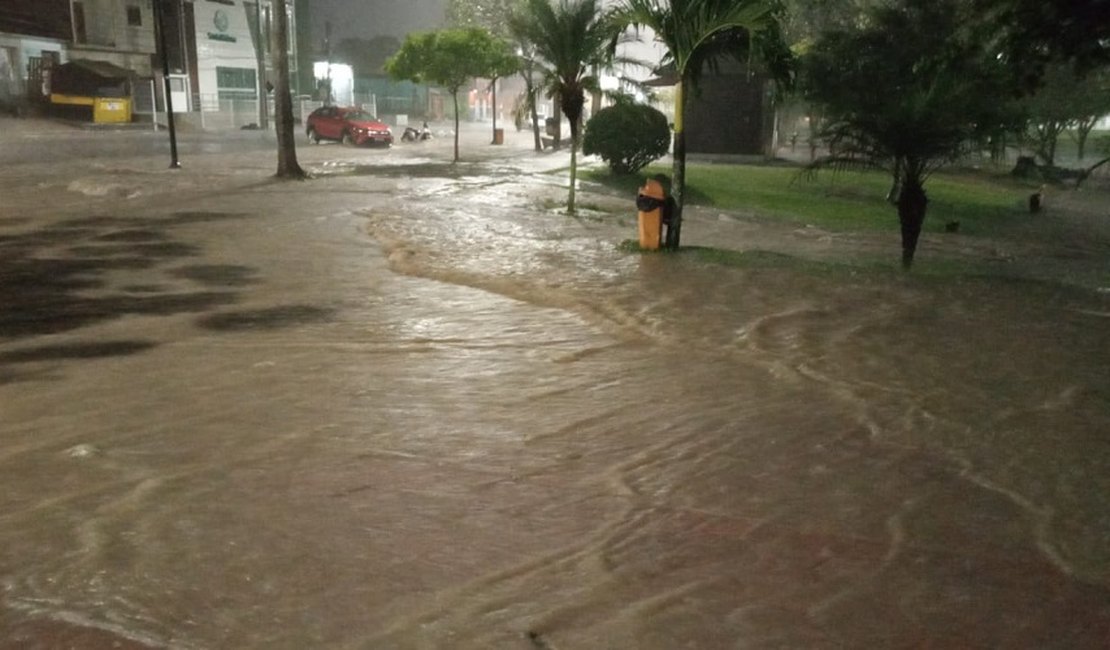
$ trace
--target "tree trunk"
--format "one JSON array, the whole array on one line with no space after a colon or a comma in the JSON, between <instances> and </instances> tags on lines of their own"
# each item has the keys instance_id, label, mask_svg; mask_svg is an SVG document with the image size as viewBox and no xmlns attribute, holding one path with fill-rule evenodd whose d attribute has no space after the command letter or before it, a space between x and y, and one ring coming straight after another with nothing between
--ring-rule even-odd
<instances>
[{"instance_id":1,"label":"tree trunk","mask_svg":"<svg viewBox=\"0 0 1110 650\"><path fill-rule=\"evenodd\" d=\"M586 97L581 92L574 96L562 108L569 121L571 133L571 145L570 184L567 213L575 214L576 184L577 160L577 153L579 142L580 124Z\"/></svg>"},{"instance_id":2,"label":"tree trunk","mask_svg":"<svg viewBox=\"0 0 1110 650\"><path fill-rule=\"evenodd\" d=\"M897 205L902 237L902 264L904 269L908 271L912 265L917 245L926 213L928 200L920 179L904 177L901 191Z\"/></svg>"},{"instance_id":3,"label":"tree trunk","mask_svg":"<svg viewBox=\"0 0 1110 650\"><path fill-rule=\"evenodd\" d=\"M991 161L997 164L1005 161L1008 144L1008 135L1004 132L999 132L992 136L990 142L990 151Z\"/></svg>"},{"instance_id":4,"label":"tree trunk","mask_svg":"<svg viewBox=\"0 0 1110 650\"><path fill-rule=\"evenodd\" d=\"M902 167L903 162L901 158L896 158L892 176L892 185L886 197L887 202L893 204L897 204L901 193Z\"/></svg>"},{"instance_id":5,"label":"tree trunk","mask_svg":"<svg viewBox=\"0 0 1110 650\"><path fill-rule=\"evenodd\" d=\"M1110 163L1110 158L1105 158L1090 167L1082 171L1078 179L1077 178L1075 189L1079 189L1083 182L1097 169L1103 165Z\"/></svg>"},{"instance_id":6,"label":"tree trunk","mask_svg":"<svg viewBox=\"0 0 1110 650\"><path fill-rule=\"evenodd\" d=\"M686 159L686 136L684 126L684 117L686 104L685 79L676 84L675 91L675 109L674 130L672 195L674 199L674 208L671 218L671 223L667 230L665 248L677 251L680 246L682 219L685 193Z\"/></svg>"},{"instance_id":7,"label":"tree trunk","mask_svg":"<svg viewBox=\"0 0 1110 650\"><path fill-rule=\"evenodd\" d=\"M815 161L817 157L818 141L818 125L819 117L816 111L814 111L811 104L809 112L807 110L808 126L808 143L810 154L810 162Z\"/></svg>"},{"instance_id":8,"label":"tree trunk","mask_svg":"<svg viewBox=\"0 0 1110 650\"><path fill-rule=\"evenodd\" d=\"M454 88L452 92L454 111L454 158L453 162L458 163L460 159L459 154L459 128L460 122L459 113L458 88Z\"/></svg>"},{"instance_id":9,"label":"tree trunk","mask_svg":"<svg viewBox=\"0 0 1110 650\"><path fill-rule=\"evenodd\" d=\"M542 151L543 148L540 127L538 121L538 113L536 103L536 89L533 82L531 68L529 68L525 77L527 98L528 99L534 138L534 147L537 152Z\"/></svg>"},{"instance_id":10,"label":"tree trunk","mask_svg":"<svg viewBox=\"0 0 1110 650\"><path fill-rule=\"evenodd\" d=\"M292 107L292 101L290 93L288 52L289 34L288 16L285 0L274 0L274 39L272 52L275 77L274 95L275 99L275 121L278 145L278 168L276 176L282 178L305 178L305 173L297 162Z\"/></svg>"},{"instance_id":11,"label":"tree trunk","mask_svg":"<svg viewBox=\"0 0 1110 650\"><path fill-rule=\"evenodd\" d=\"M561 146L561 125L563 113L561 106L561 99L557 99L554 103L553 115L554 123L554 135L553 133L554 148L558 150Z\"/></svg>"},{"instance_id":12,"label":"tree trunk","mask_svg":"<svg viewBox=\"0 0 1110 650\"><path fill-rule=\"evenodd\" d=\"M571 132L572 148L570 166L570 184L568 200L567 214L571 215L575 214L576 208L575 204L576 200L576 176L578 140L577 128L573 122L571 124Z\"/></svg>"},{"instance_id":13,"label":"tree trunk","mask_svg":"<svg viewBox=\"0 0 1110 650\"><path fill-rule=\"evenodd\" d=\"M1090 133L1098 121L1098 117L1079 120L1075 127L1075 137L1077 145L1077 159L1080 161L1084 160L1086 144Z\"/></svg>"},{"instance_id":14,"label":"tree trunk","mask_svg":"<svg viewBox=\"0 0 1110 650\"><path fill-rule=\"evenodd\" d=\"M1059 136L1063 131L1064 127L1063 123L1051 121L1038 127L1036 132L1037 146L1037 155L1047 167L1054 167L1057 144Z\"/></svg>"},{"instance_id":15,"label":"tree trunk","mask_svg":"<svg viewBox=\"0 0 1110 650\"><path fill-rule=\"evenodd\" d=\"M491 144L496 144L497 118L497 79L496 77L491 80L492 98L492 135Z\"/></svg>"},{"instance_id":16,"label":"tree trunk","mask_svg":"<svg viewBox=\"0 0 1110 650\"><path fill-rule=\"evenodd\" d=\"M591 107L590 116L596 115L601 110L602 100L602 94L600 90L591 91ZM596 64L592 66L591 73L595 79L600 79L599 68Z\"/></svg>"}]
</instances>

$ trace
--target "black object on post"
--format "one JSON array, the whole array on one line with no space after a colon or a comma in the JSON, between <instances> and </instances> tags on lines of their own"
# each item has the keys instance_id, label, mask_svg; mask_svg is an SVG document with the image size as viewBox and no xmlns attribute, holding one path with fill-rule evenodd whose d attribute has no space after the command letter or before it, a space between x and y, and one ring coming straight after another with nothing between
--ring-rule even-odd
<instances>
[{"instance_id":1,"label":"black object on post","mask_svg":"<svg viewBox=\"0 0 1110 650\"><path fill-rule=\"evenodd\" d=\"M174 114L172 102L170 71L165 30L161 5L164 0L153 0L154 16L155 27L158 34L163 66L165 104L170 141L171 153L171 161L170 168L180 168L178 157Z\"/></svg>"}]
</instances>

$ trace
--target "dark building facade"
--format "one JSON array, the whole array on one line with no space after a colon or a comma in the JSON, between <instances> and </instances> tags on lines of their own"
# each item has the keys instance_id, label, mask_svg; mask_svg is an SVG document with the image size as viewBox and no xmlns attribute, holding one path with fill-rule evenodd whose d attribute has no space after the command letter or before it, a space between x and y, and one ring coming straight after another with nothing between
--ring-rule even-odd
<instances>
[{"instance_id":1,"label":"dark building facade","mask_svg":"<svg viewBox=\"0 0 1110 650\"><path fill-rule=\"evenodd\" d=\"M687 103L686 126L687 149L689 153L747 155L769 155L772 145L774 122L774 110L770 83L761 74L738 71L706 75Z\"/></svg>"},{"instance_id":2,"label":"dark building facade","mask_svg":"<svg viewBox=\"0 0 1110 650\"><path fill-rule=\"evenodd\" d=\"M0 33L11 35L21 35L66 41L72 38L69 0L3 0L0 4Z\"/></svg>"}]
</instances>

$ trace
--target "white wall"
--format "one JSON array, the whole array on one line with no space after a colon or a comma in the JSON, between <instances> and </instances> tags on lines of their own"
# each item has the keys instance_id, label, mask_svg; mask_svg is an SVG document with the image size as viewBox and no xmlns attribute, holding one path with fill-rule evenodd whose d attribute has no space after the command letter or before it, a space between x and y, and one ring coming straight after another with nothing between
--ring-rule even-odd
<instances>
[{"instance_id":1,"label":"white wall","mask_svg":"<svg viewBox=\"0 0 1110 650\"><path fill-rule=\"evenodd\" d=\"M14 48L19 59L17 69L21 79L27 79L27 63L29 58L42 56L44 52L53 52L59 54L59 60L62 64L68 61L65 43L55 40L21 36L0 35L0 46L10 47Z\"/></svg>"},{"instance_id":2,"label":"white wall","mask_svg":"<svg viewBox=\"0 0 1110 650\"><path fill-rule=\"evenodd\" d=\"M231 5L204 0L197 0L194 5L199 92L202 96L202 102L205 110L214 110L211 100L218 96L217 67L249 69L257 73L257 60L245 7L241 2Z\"/></svg>"}]
</instances>

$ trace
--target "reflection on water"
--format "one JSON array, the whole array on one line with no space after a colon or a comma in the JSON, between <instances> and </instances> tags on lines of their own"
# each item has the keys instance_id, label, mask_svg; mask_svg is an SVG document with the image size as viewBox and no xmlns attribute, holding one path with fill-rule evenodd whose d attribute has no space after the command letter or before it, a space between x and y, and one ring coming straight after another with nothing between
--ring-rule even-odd
<instances>
[{"instance_id":1,"label":"reflection on water","mask_svg":"<svg viewBox=\"0 0 1110 650\"><path fill-rule=\"evenodd\" d=\"M887 647L1101 647L1110 634L1110 470L1105 297L1041 285L821 273L782 266L715 267L688 255L629 255L615 249L634 230L613 220L574 220L536 207L544 186L495 176L454 184L414 177L390 180L415 199L324 221L274 215L264 236L239 221L189 232L216 258L239 237L259 237L258 250L173 270L146 282L210 282L187 268L252 268L246 304L173 322L167 340L136 355L64 365L45 357L31 379L0 385L3 406L0 623L10 645L34 638L113 640L157 647L550 648ZM693 221L687 230L692 244L744 247L729 224ZM382 251L350 241L366 223ZM137 323L117 320L97 333L122 332Z\"/></svg>"}]
</instances>

